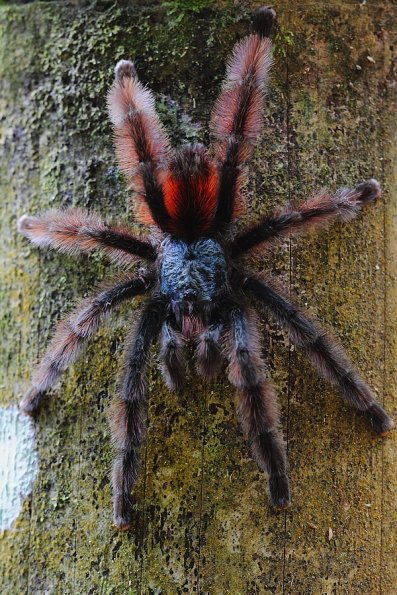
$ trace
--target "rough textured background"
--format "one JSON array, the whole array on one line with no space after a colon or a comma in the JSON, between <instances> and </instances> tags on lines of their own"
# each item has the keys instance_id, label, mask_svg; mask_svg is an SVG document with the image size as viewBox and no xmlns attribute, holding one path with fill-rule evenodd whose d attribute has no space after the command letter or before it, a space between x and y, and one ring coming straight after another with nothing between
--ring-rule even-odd
<instances>
[{"instance_id":1,"label":"rough textured background","mask_svg":"<svg viewBox=\"0 0 397 595\"><path fill-rule=\"evenodd\" d=\"M111 452L106 414L132 313L131 305L96 337L86 355L65 376L36 423L40 467L33 492L12 530L0 536L0 593L209 594L388 594L397 593L396 542L397 531L396 434L384 442L376 440L363 421L340 401L336 390L320 380L271 321L263 319L264 348L280 397L291 468L293 507L287 514L277 514L269 507L264 478L252 461L236 420L233 392L225 378L206 389L192 372L189 388L179 397L167 391L160 378L153 353L150 399L150 427L141 478L136 489L136 529L123 535L112 527L109 479ZM17 216L57 206L78 205L95 209L107 216L128 220L127 193L115 163L104 101L114 64L120 57L140 56L140 75L155 91L161 116L171 131L173 142L206 138L206 123L224 71L224 60L236 39L247 32L252 3L172 0L167 9L156 3L35 3L0 8L0 195L1 199L0 292L0 405L12 406L28 386L32 365L45 346L52 324L111 267L95 256L75 260L31 248L15 231ZM383 198L352 225L337 224L329 231L290 243L251 263L256 270L269 269L326 325L331 325L385 405L396 417L396 223L397 205L395 164L395 73L393 69L396 11L391 2L293 4L278 2L279 27L275 42L275 63L266 114L266 130L254 160L247 191L250 210L240 223L287 201L302 201L315 187L349 185L375 175L384 185Z\"/></svg>"}]
</instances>

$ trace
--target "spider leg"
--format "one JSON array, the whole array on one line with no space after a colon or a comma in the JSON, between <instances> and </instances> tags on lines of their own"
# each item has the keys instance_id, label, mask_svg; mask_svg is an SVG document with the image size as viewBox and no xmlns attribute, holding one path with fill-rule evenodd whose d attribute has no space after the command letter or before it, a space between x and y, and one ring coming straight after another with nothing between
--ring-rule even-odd
<instances>
[{"instance_id":1,"label":"spider leg","mask_svg":"<svg viewBox=\"0 0 397 595\"><path fill-rule=\"evenodd\" d=\"M52 340L46 352L33 375L31 387L22 399L20 406L25 413L33 415L37 412L45 392L56 382L63 371L78 359L89 338L96 332L103 319L118 305L124 301L147 291L153 282L150 274L142 277L127 278L115 285L103 290L85 301L64 320L59 323Z\"/></svg>"},{"instance_id":2,"label":"spider leg","mask_svg":"<svg viewBox=\"0 0 397 595\"><path fill-rule=\"evenodd\" d=\"M287 330L292 342L305 350L311 362L320 375L339 386L343 397L350 405L359 410L368 421L377 434L386 435L394 426L394 422L377 401L374 394L358 373L353 368L344 351L332 338L329 333L319 327L297 307L270 285L250 275L244 282L244 289L261 301L271 313Z\"/></svg>"},{"instance_id":3,"label":"spider leg","mask_svg":"<svg viewBox=\"0 0 397 595\"><path fill-rule=\"evenodd\" d=\"M121 168L127 176L131 187L138 194L139 206L144 222L155 222L162 230L170 218L164 202L161 177L167 166L170 149L168 140L155 109L155 100L152 92L139 81L133 62L126 60L120 60L115 67L115 81L108 95L108 106L110 118L113 123L117 157Z\"/></svg>"},{"instance_id":4,"label":"spider leg","mask_svg":"<svg viewBox=\"0 0 397 595\"><path fill-rule=\"evenodd\" d=\"M224 324L223 320L217 320L208 326L199 337L198 339L196 351L196 367L198 372L204 379L209 380L217 376L222 366L223 361L222 346L222 340L224 328Z\"/></svg>"},{"instance_id":5,"label":"spider leg","mask_svg":"<svg viewBox=\"0 0 397 595\"><path fill-rule=\"evenodd\" d=\"M146 414L145 410L147 390L147 368L151 343L158 335L167 313L167 302L162 298L152 298L145 306L133 334L132 341L126 353L125 368L122 380L120 395L115 398L112 404L111 417L111 430L117 453L114 463L112 477L114 521L117 527L124 530L130 528L132 499L131 491L137 477L139 462L139 455L138 450L143 441L146 427Z\"/></svg>"},{"instance_id":6,"label":"spider leg","mask_svg":"<svg viewBox=\"0 0 397 595\"><path fill-rule=\"evenodd\" d=\"M229 322L230 327L227 343L227 353L229 361L229 380L239 389L239 414L243 428L247 435L251 445L253 453L260 467L269 474L269 489L272 502L277 508L284 509L290 505L290 495L286 453L282 438L278 428L279 422L279 414L276 395L272 386L264 377L262 370L264 365L261 359L257 330L252 321L248 319L240 306L234 305L230 311Z\"/></svg>"},{"instance_id":7,"label":"spider leg","mask_svg":"<svg viewBox=\"0 0 397 595\"><path fill-rule=\"evenodd\" d=\"M88 252L99 248L111 259L122 265L134 263L137 257L152 261L156 260L156 252L153 246L148 242L134 237L128 229L118 226L112 226L104 222L99 216L80 209L71 209L69 210L51 210L38 217L23 215L18 222L18 231L38 246L45 247L51 247L72 255L81 252Z\"/></svg>"},{"instance_id":8,"label":"spider leg","mask_svg":"<svg viewBox=\"0 0 397 595\"><path fill-rule=\"evenodd\" d=\"M161 330L160 347L160 357L162 364L162 371L165 382L170 389L176 390L180 390L184 387L186 373L184 353L184 340L182 335L175 327L174 321L169 317L164 322Z\"/></svg>"},{"instance_id":9,"label":"spider leg","mask_svg":"<svg viewBox=\"0 0 397 595\"><path fill-rule=\"evenodd\" d=\"M297 209L268 215L252 227L236 236L230 246L231 256L236 257L259 245L269 245L288 234L301 234L312 227L321 226L337 218L344 220L349 220L355 217L364 205L376 199L380 193L380 185L376 180L372 179L359 185L353 189L341 188L333 195L324 190L311 198Z\"/></svg>"},{"instance_id":10,"label":"spider leg","mask_svg":"<svg viewBox=\"0 0 397 595\"><path fill-rule=\"evenodd\" d=\"M215 232L228 226L234 213L244 175L244 167L252 154L263 127L262 111L268 74L272 62L271 55L272 45L269 36L276 14L271 8L263 7L256 12L254 18L254 33L237 43L230 58L224 84L213 111L210 124L212 134L215 140L214 147L219 166L220 184L217 209L215 214L213 228Z\"/></svg>"}]
</instances>

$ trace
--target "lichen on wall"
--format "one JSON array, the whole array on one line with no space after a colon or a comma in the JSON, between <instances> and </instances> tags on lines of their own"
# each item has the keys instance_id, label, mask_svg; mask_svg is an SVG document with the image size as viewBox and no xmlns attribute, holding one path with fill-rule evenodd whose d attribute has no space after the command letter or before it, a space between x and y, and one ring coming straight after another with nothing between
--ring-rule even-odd
<instances>
[{"instance_id":1,"label":"lichen on wall","mask_svg":"<svg viewBox=\"0 0 397 595\"><path fill-rule=\"evenodd\" d=\"M266 593L390 593L397 578L393 541L396 528L395 436L384 444L375 440L363 422L342 403L336 390L320 380L271 320L262 315L263 347L270 374L279 392L291 468L293 508L287 515L274 513L268 502L265 479L252 460L236 420L234 394L224 376L205 388L190 364L188 388L179 396L168 391L160 378L157 351L152 351L148 438L135 496L134 529L122 535L112 527L109 477L112 455L106 412L122 357L123 342L138 304L130 304L93 339L85 355L64 376L35 423L39 468L31 496L25 498L18 520L0 538L0 591L6 594L27 593L184 593L250 595ZM161 117L170 130L172 142L208 140L206 129L210 110L222 79L225 59L235 41L248 31L252 3L204 2L195 3L173 2L167 11L158 3L34 3L0 8L0 194L1 198L0 293L0 405L14 406L27 388L33 364L42 352L55 322L98 281L116 271L96 255L74 259L30 247L14 230L18 215L77 204L132 224L125 184L115 162L105 100L117 59L138 56L140 77L154 89ZM246 191L249 208L237 223L240 227L269 209L302 200L317 186L337 187L373 176L380 178L385 190L381 201L349 226L338 224L328 231L293 242L287 240L271 253L246 262L256 270L270 270L293 295L337 335L391 412L395 385L395 226L396 184L391 171L394 149L393 32L395 9L388 5L278 3L279 25L275 40L275 62L267 102L264 136L255 154Z\"/></svg>"}]
</instances>

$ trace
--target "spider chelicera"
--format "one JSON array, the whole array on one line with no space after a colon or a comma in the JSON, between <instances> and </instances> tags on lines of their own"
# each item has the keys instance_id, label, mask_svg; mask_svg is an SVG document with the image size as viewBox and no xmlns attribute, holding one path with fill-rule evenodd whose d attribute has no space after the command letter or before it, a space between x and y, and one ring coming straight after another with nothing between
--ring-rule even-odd
<instances>
[{"instance_id":1,"label":"spider chelicera","mask_svg":"<svg viewBox=\"0 0 397 595\"><path fill-rule=\"evenodd\" d=\"M133 62L122 60L116 66L114 84L108 96L109 113L114 127L118 160L135 194L138 217L142 222L157 226L162 234L158 241L137 238L126 228L105 223L99 216L78 209L51 211L41 216L23 216L18 223L19 231L37 245L51 247L70 254L99 249L126 269L140 258L148 265L137 274L128 273L84 302L58 325L53 339L33 377L32 384L20 406L28 414L36 414L45 391L55 383L62 371L74 362L103 319L121 303L150 291L152 296L144 304L128 345L120 390L111 407L111 429L117 453L112 474L114 519L118 528L125 529L131 525L131 491L137 476L139 449L145 437L148 356L151 344L159 337L163 375L169 387L180 390L185 380L184 343L192 338L196 343L197 368L202 379L210 379L220 371L224 356L228 360L229 379L238 389L240 419L259 466L269 474L270 499L276 507L283 509L290 505L290 494L286 454L279 428L279 413L274 390L265 376L255 319L247 302L247 295L262 303L287 330L293 343L303 348L319 373L339 387L345 400L361 412L377 433L383 435L393 428L393 421L377 401L373 392L354 369L340 346L324 331L277 289L271 281L242 269L238 258L259 246L265 249L279 238L339 218L346 220L354 218L363 206L379 196L380 186L375 180L364 182L352 189L343 188L332 194L323 190L296 209L268 215L234 237L230 230L238 205L246 166L262 129L262 112L266 82L271 64L271 41L269 37L275 17L272 8L263 7L255 13L252 33L235 46L228 65L226 79L212 114L211 127L213 142L210 151L198 143L171 149L155 111L153 94L139 81Z\"/></svg>"}]
</instances>

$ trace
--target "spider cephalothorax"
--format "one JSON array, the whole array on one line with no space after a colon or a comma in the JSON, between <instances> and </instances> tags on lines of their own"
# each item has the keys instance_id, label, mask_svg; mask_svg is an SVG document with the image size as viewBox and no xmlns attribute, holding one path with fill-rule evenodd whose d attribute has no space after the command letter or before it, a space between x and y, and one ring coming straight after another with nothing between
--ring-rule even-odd
<instances>
[{"instance_id":1,"label":"spider cephalothorax","mask_svg":"<svg viewBox=\"0 0 397 595\"><path fill-rule=\"evenodd\" d=\"M199 311L201 307L215 302L221 295L225 293L228 285L228 270L225 255L221 245L213 238L201 238L189 243L167 236L163 243L162 250L159 256L160 264L160 291L169 298L174 311L179 310L185 306Z\"/></svg>"},{"instance_id":2,"label":"spider cephalothorax","mask_svg":"<svg viewBox=\"0 0 397 595\"><path fill-rule=\"evenodd\" d=\"M144 304L127 349L120 391L112 403L111 427L117 453L112 476L115 524L126 529L131 523L131 491L137 475L139 449L145 434L148 353L152 342L159 337L163 376L171 388L180 388L185 380L184 347L186 339L195 340L197 369L204 381L218 373L225 357L228 361L230 382L238 388L240 418L258 464L269 474L270 498L277 508L288 508L290 497L286 454L279 428L279 414L274 390L265 375L255 318L247 301L248 296L262 303L288 332L292 342L303 348L319 373L339 386L344 399L363 414L377 433L383 435L392 429L393 422L334 340L276 288L273 282L241 268L239 257L258 247L265 249L281 236L300 232L338 217L348 221L379 195L379 185L374 179L350 189L341 188L334 195L322 190L296 209L268 215L232 238L231 223L241 200L240 190L246 164L262 129L262 111L266 81L271 63L271 43L269 36L275 16L273 9L263 7L254 16L254 32L236 45L228 65L226 80L213 111L211 122L213 145L210 152L201 145L188 145L172 151L155 111L153 94L138 81L133 62L123 60L116 65L115 81L108 98L110 116L114 126L118 160L135 194L137 215L141 221L158 227L162 236L157 244L134 236L128 228L106 224L99 216L77 209L49 212L39 217L23 216L19 221L19 230L34 243L73 254L98 248L126 269L140 258L148 265L138 276L127 272L123 278L99 291L59 324L51 344L33 377L32 385L20 404L24 411L33 415L38 409L44 392L54 384L63 370L75 360L104 317L123 301L151 290L152 296Z\"/></svg>"}]
</instances>

